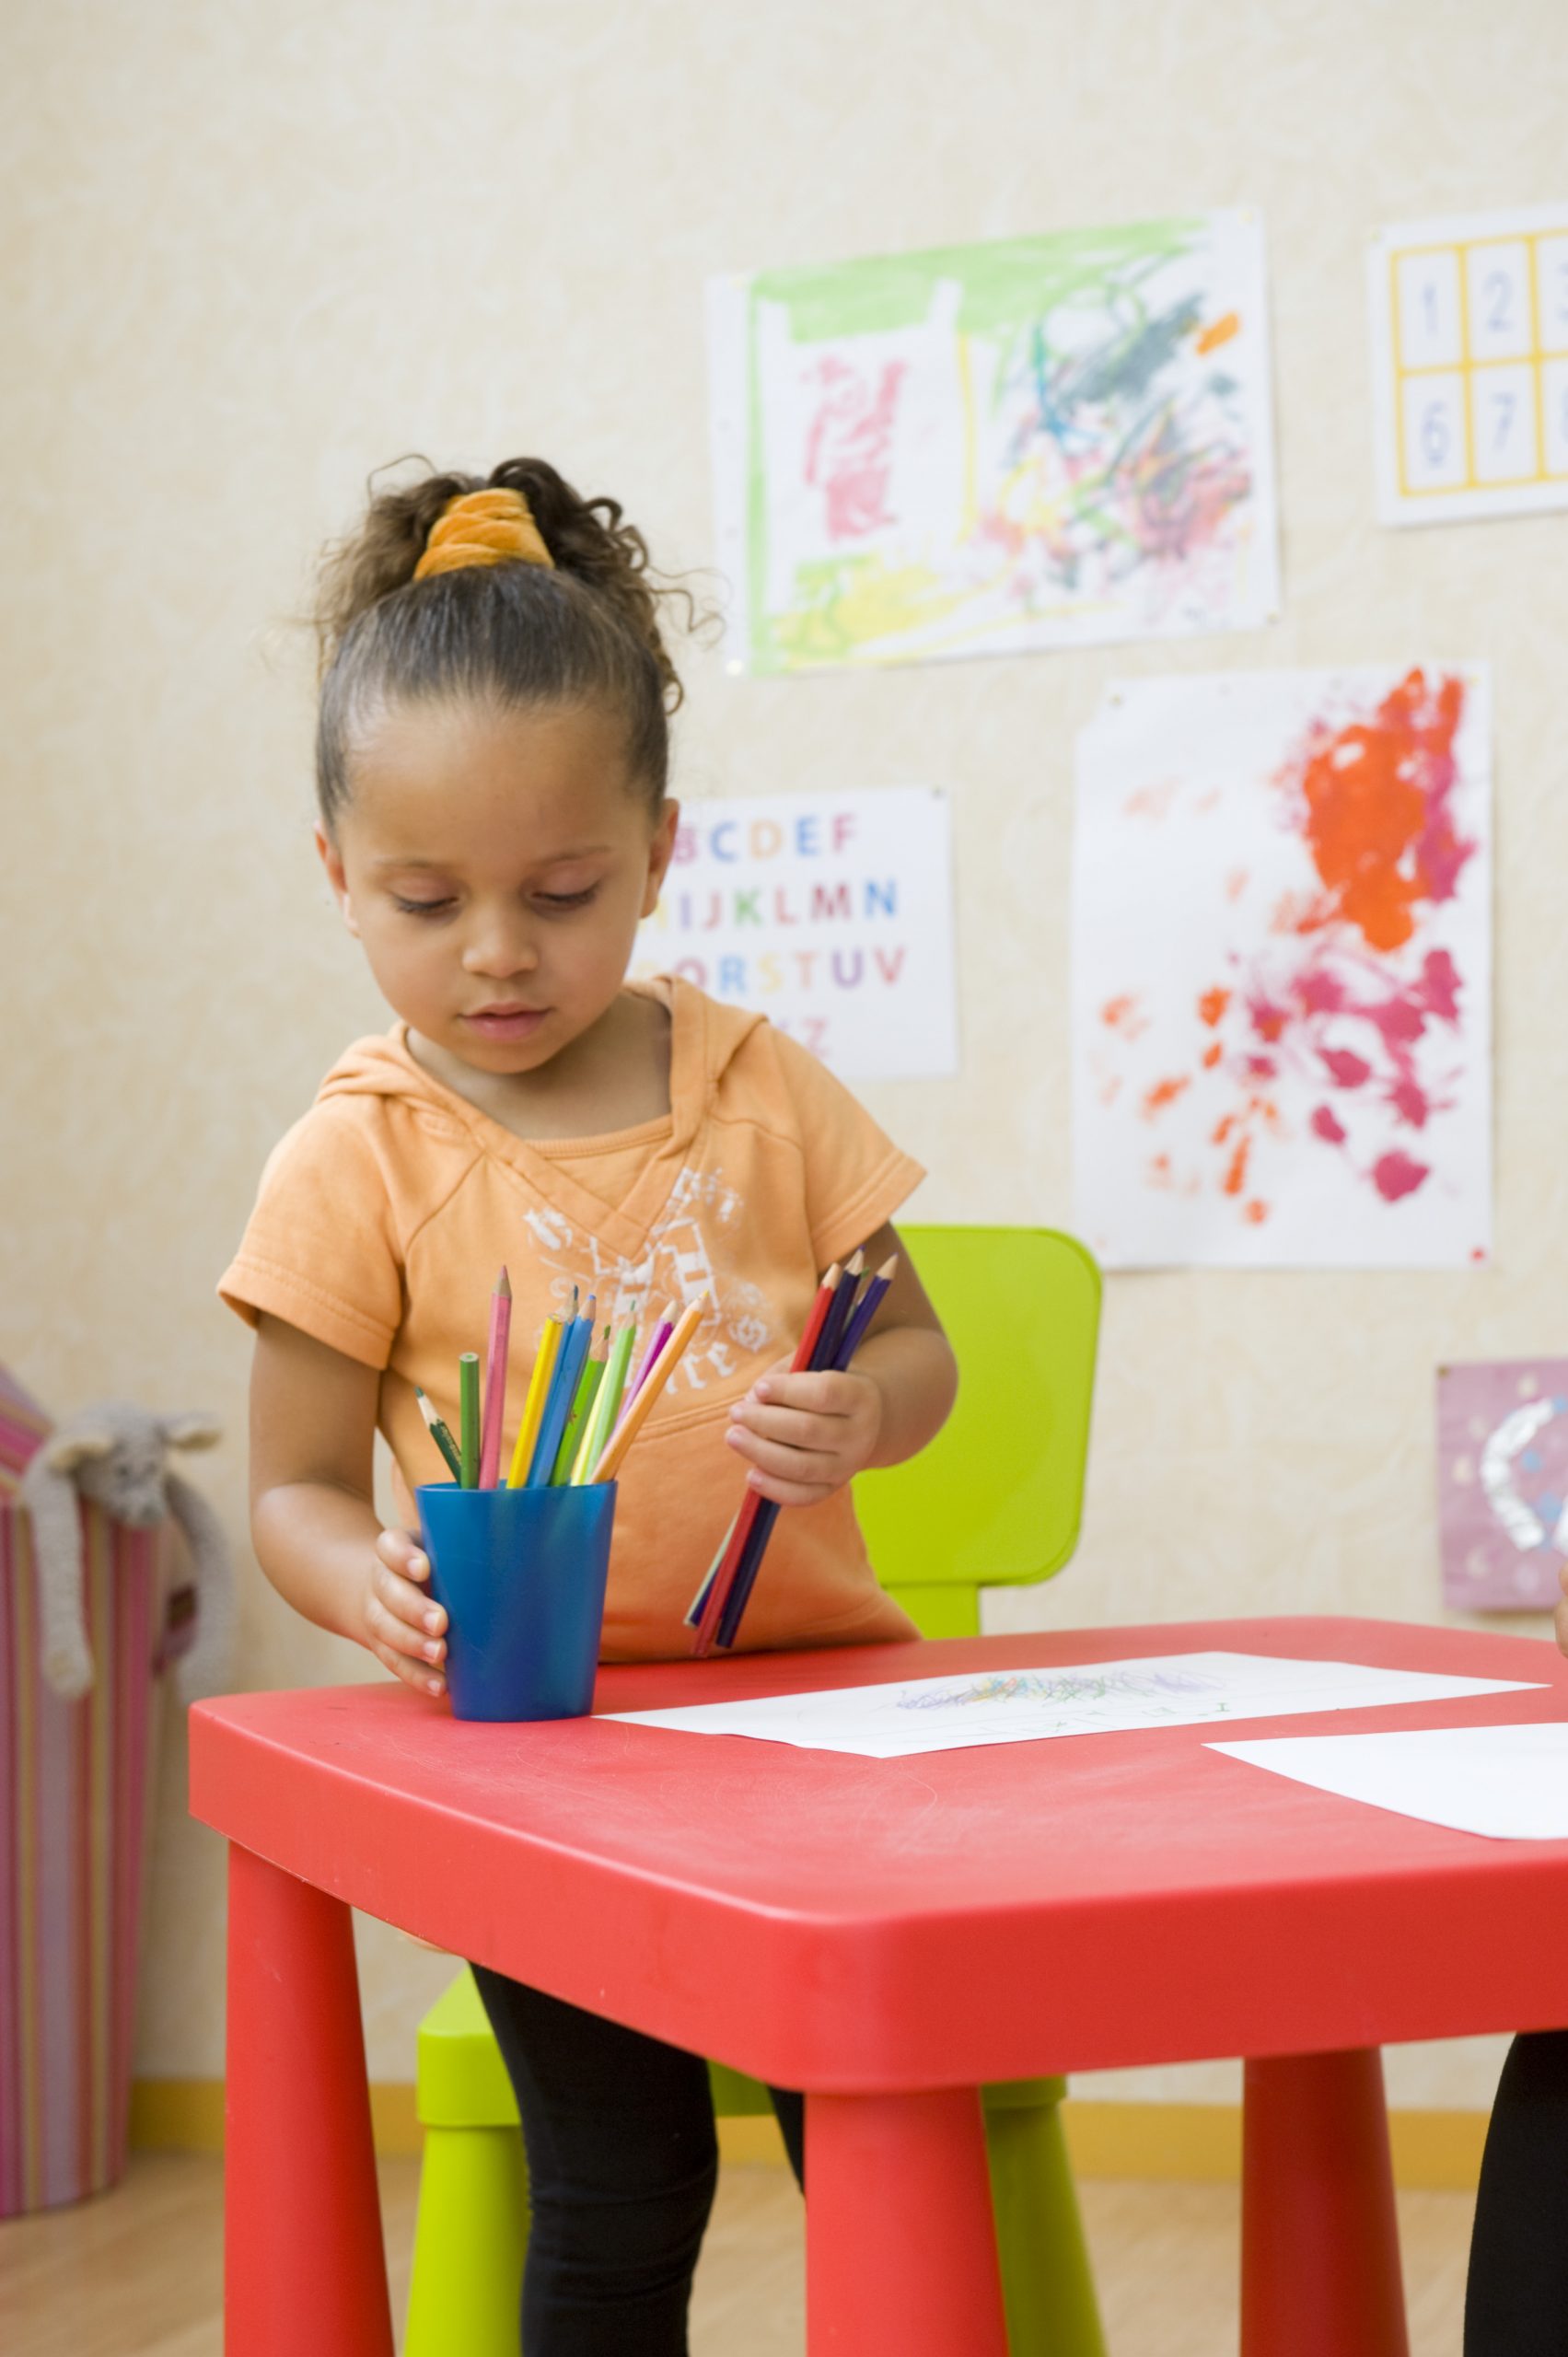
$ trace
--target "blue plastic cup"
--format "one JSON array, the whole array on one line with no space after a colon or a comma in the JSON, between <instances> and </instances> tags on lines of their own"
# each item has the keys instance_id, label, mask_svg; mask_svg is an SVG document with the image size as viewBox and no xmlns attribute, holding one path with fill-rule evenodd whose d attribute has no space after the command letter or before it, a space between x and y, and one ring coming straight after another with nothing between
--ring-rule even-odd
<instances>
[{"instance_id":1,"label":"blue plastic cup","mask_svg":"<svg viewBox=\"0 0 1568 2357\"><path fill-rule=\"evenodd\" d=\"M600 1641L617 1485L609 1482L576 1486L465 1490L453 1483L423 1485L415 1493L433 1596L447 1613L446 1676L454 1714L460 1719L496 1722L547 1720L587 1714L591 1706Z\"/></svg>"}]
</instances>

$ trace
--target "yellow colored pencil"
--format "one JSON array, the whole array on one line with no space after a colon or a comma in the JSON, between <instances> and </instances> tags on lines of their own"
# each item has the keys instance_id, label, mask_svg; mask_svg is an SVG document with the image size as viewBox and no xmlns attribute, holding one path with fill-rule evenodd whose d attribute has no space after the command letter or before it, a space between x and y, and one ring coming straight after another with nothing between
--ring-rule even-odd
<instances>
[{"instance_id":1,"label":"yellow colored pencil","mask_svg":"<svg viewBox=\"0 0 1568 2357\"><path fill-rule=\"evenodd\" d=\"M677 1364L692 1340L710 1305L705 1293L686 1308L661 1353L649 1370L640 1388L588 1475L589 1481L597 1483L613 1479L631 1445L637 1435Z\"/></svg>"},{"instance_id":2,"label":"yellow colored pencil","mask_svg":"<svg viewBox=\"0 0 1568 2357\"><path fill-rule=\"evenodd\" d=\"M554 1366L565 1329L562 1320L552 1316L542 1329L508 1477L508 1487L517 1487L526 1484Z\"/></svg>"}]
</instances>

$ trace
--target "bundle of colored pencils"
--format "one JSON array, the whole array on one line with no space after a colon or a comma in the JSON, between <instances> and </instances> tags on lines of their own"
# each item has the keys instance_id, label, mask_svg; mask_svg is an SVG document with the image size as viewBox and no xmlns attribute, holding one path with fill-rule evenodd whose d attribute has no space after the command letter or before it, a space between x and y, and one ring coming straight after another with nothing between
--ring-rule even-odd
<instances>
[{"instance_id":1,"label":"bundle of colored pencils","mask_svg":"<svg viewBox=\"0 0 1568 2357\"><path fill-rule=\"evenodd\" d=\"M505 1485L499 1480L512 1297L508 1275L503 1268L493 1295L482 1409L478 1353L464 1353L459 1359L459 1432L457 1439L422 1389L417 1394L425 1422L455 1480L463 1488L577 1486L613 1480L708 1308L706 1295L655 1321L647 1347L632 1373L638 1340L636 1318L628 1315L617 1333L609 1323L596 1338L596 1299L590 1296L580 1316L576 1290L567 1316L548 1318L541 1331Z\"/></svg>"},{"instance_id":2,"label":"bundle of colored pencils","mask_svg":"<svg viewBox=\"0 0 1568 2357\"><path fill-rule=\"evenodd\" d=\"M695 1631L692 1652L704 1658L715 1644L726 1650L734 1646L780 1507L750 1490L686 1618ZM863 1283L864 1254L858 1251L842 1271L836 1263L822 1279L790 1371L846 1371L865 1335L897 1270L896 1256Z\"/></svg>"}]
</instances>

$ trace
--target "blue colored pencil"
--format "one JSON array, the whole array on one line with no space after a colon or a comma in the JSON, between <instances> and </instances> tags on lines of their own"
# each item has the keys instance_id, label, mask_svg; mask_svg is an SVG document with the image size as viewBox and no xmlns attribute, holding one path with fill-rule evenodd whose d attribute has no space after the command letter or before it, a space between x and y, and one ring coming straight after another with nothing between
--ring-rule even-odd
<instances>
[{"instance_id":1,"label":"blue colored pencil","mask_svg":"<svg viewBox=\"0 0 1568 2357\"><path fill-rule=\"evenodd\" d=\"M575 1317L563 1341L551 1384L527 1478L528 1487L548 1485L593 1337L593 1318L589 1316Z\"/></svg>"}]
</instances>

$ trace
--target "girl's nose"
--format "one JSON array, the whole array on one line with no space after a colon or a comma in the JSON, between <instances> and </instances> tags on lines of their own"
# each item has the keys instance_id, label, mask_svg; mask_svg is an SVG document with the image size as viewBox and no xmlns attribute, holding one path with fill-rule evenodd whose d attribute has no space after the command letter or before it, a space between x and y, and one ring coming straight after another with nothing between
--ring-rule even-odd
<instances>
[{"instance_id":1,"label":"girl's nose","mask_svg":"<svg viewBox=\"0 0 1568 2357\"><path fill-rule=\"evenodd\" d=\"M490 979L504 980L534 970L539 962L537 950L526 930L514 922L496 921L479 928L465 946L462 963L467 972Z\"/></svg>"}]
</instances>

